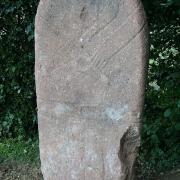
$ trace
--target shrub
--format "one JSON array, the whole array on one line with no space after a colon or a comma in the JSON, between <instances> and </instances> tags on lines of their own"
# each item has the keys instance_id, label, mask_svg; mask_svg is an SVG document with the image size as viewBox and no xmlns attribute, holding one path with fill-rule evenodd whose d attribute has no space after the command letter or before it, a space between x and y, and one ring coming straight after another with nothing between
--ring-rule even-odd
<instances>
[{"instance_id":1,"label":"shrub","mask_svg":"<svg viewBox=\"0 0 180 180\"><path fill-rule=\"evenodd\" d=\"M35 87L34 78L34 19L36 11L37 5L37 0L17 0L13 1L9 0L5 0L0 3L0 55L1 53L0 62L0 137L30 136L37 133L36 103Z\"/></svg>"}]
</instances>

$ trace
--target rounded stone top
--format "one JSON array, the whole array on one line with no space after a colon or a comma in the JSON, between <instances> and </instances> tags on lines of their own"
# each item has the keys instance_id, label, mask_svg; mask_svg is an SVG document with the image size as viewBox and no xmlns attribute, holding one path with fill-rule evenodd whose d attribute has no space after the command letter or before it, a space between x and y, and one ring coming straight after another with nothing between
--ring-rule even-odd
<instances>
[{"instance_id":1,"label":"rounded stone top","mask_svg":"<svg viewBox=\"0 0 180 180\"><path fill-rule=\"evenodd\" d=\"M82 106L100 106L103 104L110 104L116 102L121 102L121 104L130 104L128 105L138 107L141 103L144 90L144 78L146 69L147 55L147 23L142 5L139 0L49 0L41 0L38 9L36 19L36 29L35 33L36 45L36 63L37 97L48 100L65 102Z\"/></svg>"}]
</instances>

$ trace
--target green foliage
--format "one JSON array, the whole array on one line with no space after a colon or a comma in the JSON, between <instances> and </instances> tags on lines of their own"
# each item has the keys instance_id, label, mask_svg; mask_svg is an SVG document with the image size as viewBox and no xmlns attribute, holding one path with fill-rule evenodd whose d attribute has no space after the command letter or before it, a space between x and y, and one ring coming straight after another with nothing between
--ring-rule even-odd
<instances>
[{"instance_id":1,"label":"green foliage","mask_svg":"<svg viewBox=\"0 0 180 180\"><path fill-rule=\"evenodd\" d=\"M30 163L32 166L33 162L34 164L38 164L39 162L39 154L38 141L33 141L30 139L27 141L21 141L17 139L9 139L7 140L1 140L0 143L0 164L8 162L21 162Z\"/></svg>"},{"instance_id":2,"label":"green foliage","mask_svg":"<svg viewBox=\"0 0 180 180\"><path fill-rule=\"evenodd\" d=\"M36 105L35 94L34 71L34 17L36 12L37 4L37 0L13 0L15 1L7 0L2 0L0 4L0 55L1 53L0 62L0 136L9 137L23 136L27 136L37 134Z\"/></svg>"},{"instance_id":3,"label":"green foliage","mask_svg":"<svg viewBox=\"0 0 180 180\"><path fill-rule=\"evenodd\" d=\"M149 67L148 76L148 82L145 103L145 112L142 131L142 145L139 160L141 174L145 176L174 168L180 166L180 120L180 70L180 48L179 44L180 40L180 29L178 11L178 6L174 6L177 1L167 1L167 4L162 4L158 1L150 1L156 3L147 10L149 19L150 37L151 42ZM169 13L169 17L165 15Z\"/></svg>"}]
</instances>

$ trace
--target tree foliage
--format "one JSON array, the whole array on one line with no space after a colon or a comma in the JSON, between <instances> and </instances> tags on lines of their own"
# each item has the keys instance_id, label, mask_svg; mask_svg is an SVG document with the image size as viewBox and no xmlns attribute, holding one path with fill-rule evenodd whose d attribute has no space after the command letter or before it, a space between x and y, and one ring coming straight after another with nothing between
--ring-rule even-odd
<instances>
[{"instance_id":1,"label":"tree foliage","mask_svg":"<svg viewBox=\"0 0 180 180\"><path fill-rule=\"evenodd\" d=\"M37 4L37 0L3 0L0 4L0 55L1 53L0 62L0 136L12 137L19 136L28 136L35 133L37 134L36 107L35 93L34 72L34 17L36 12Z\"/></svg>"},{"instance_id":2,"label":"tree foliage","mask_svg":"<svg viewBox=\"0 0 180 180\"><path fill-rule=\"evenodd\" d=\"M180 150L180 100L180 48L179 44L180 40L180 26L179 22L180 4L178 0L166 1L155 0L151 1L145 0L145 5L148 17L150 34L150 54L148 75L148 79L145 103L145 111L142 132L142 145L139 159L141 166L140 170L147 178L147 174L157 173L174 168L177 168L180 164L180 156L179 158Z\"/></svg>"}]
</instances>

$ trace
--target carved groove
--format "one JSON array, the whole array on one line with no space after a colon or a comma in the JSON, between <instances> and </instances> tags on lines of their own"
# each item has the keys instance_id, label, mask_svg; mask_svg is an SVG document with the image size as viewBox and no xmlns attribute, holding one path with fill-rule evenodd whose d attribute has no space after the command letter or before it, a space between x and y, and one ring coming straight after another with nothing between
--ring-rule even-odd
<instances>
[{"instance_id":1,"label":"carved groove","mask_svg":"<svg viewBox=\"0 0 180 180\"><path fill-rule=\"evenodd\" d=\"M97 68L100 70L104 69L107 65L108 64L109 64L114 56L115 56L125 48L126 48L131 41L133 41L133 39L135 39L143 30L146 24L146 22L145 22L138 32L129 40L128 39L127 43L125 43L122 47L118 49L109 57L102 62L100 67Z\"/></svg>"},{"instance_id":2,"label":"carved groove","mask_svg":"<svg viewBox=\"0 0 180 180\"><path fill-rule=\"evenodd\" d=\"M139 9L141 4L140 5L140 1L139 0L139 5L138 3L136 10L135 8L134 12L131 13L127 18L121 25L116 32L118 31L118 33L121 29L123 27L127 24L130 18L136 13L137 13L138 9ZM96 58L95 58L97 55L99 51L97 51L95 55L93 57L91 61L93 64L93 66L97 67L99 64L99 62L96 62ZM110 40L110 37L108 37L105 42L102 42L102 44L108 41L109 38ZM115 33L114 31L113 35ZM98 60L101 61L101 60L102 59Z\"/></svg>"},{"instance_id":3,"label":"carved groove","mask_svg":"<svg viewBox=\"0 0 180 180\"><path fill-rule=\"evenodd\" d=\"M108 27L117 17L119 13L119 9L121 8L118 3L118 11L113 19L111 20L102 27L100 28L93 34L92 35L89 39L91 39L88 41L92 41L94 37L100 33L102 31ZM137 7L134 11L135 12L132 12L122 24L119 28L120 30L122 26L126 24L126 23L129 19L129 18L133 16L131 15L134 15L140 7L141 4L139 0Z\"/></svg>"},{"instance_id":4,"label":"carved groove","mask_svg":"<svg viewBox=\"0 0 180 180\"><path fill-rule=\"evenodd\" d=\"M97 69L102 72L105 67L109 64L110 64L114 56L115 56L129 45L130 42L134 40L132 39L134 39L145 29L143 28L147 25L146 21L142 26L138 31L138 32L133 35L132 38L131 38L123 45L119 48L110 56L104 60L102 62L101 58L99 61L95 61L95 63L93 65L95 69ZM94 57L95 59L95 56Z\"/></svg>"},{"instance_id":5,"label":"carved groove","mask_svg":"<svg viewBox=\"0 0 180 180\"><path fill-rule=\"evenodd\" d=\"M100 28L93 34L92 35L89 40L89 41L93 41L91 40L97 35L109 25L116 19L119 13L119 3L118 5L118 10L113 18L103 26Z\"/></svg>"}]
</instances>

